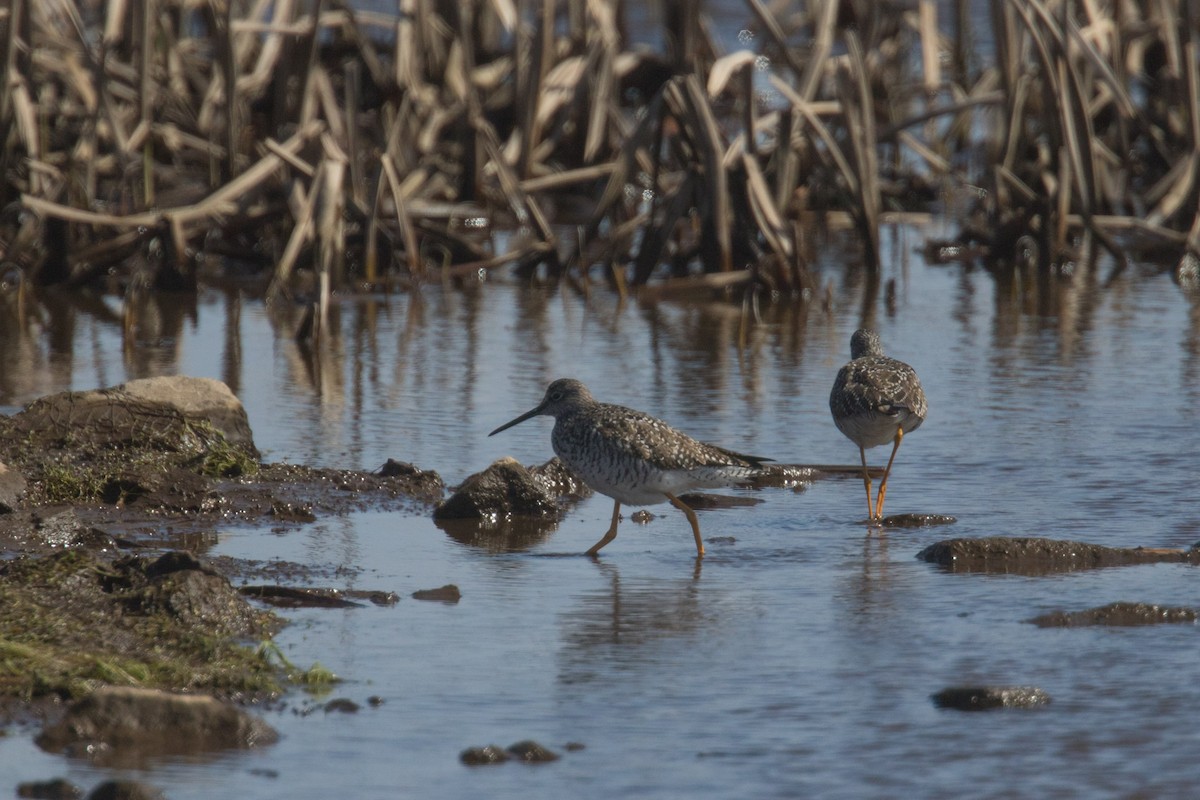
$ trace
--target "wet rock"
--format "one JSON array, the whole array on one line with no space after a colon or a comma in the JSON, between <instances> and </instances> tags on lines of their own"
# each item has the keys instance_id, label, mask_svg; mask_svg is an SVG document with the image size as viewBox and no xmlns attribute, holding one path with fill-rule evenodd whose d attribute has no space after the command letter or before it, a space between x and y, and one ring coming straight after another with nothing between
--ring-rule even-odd
<instances>
[{"instance_id":1,"label":"wet rock","mask_svg":"<svg viewBox=\"0 0 1200 800\"><path fill-rule=\"evenodd\" d=\"M173 573L188 570L194 570L216 575L216 572L208 568L192 553L185 551L169 551L144 566L144 574L149 578L156 578Z\"/></svg>"},{"instance_id":2,"label":"wet rock","mask_svg":"<svg viewBox=\"0 0 1200 800\"><path fill-rule=\"evenodd\" d=\"M412 593L413 599L428 601L435 601L450 604L457 604L461 598L461 593L458 587L453 584L448 584L439 588L424 590L418 590Z\"/></svg>"},{"instance_id":3,"label":"wet rock","mask_svg":"<svg viewBox=\"0 0 1200 800\"><path fill-rule=\"evenodd\" d=\"M404 494L419 498L433 504L441 502L446 486L437 471L419 469L410 463L389 459L372 475L387 479L387 484L397 488Z\"/></svg>"},{"instance_id":4,"label":"wet rock","mask_svg":"<svg viewBox=\"0 0 1200 800\"><path fill-rule=\"evenodd\" d=\"M527 468L535 481L541 485L550 496L561 497L569 496L577 498L583 498L590 497L594 491L581 480L556 456L544 464Z\"/></svg>"},{"instance_id":5,"label":"wet rock","mask_svg":"<svg viewBox=\"0 0 1200 800\"><path fill-rule=\"evenodd\" d=\"M1033 687L973 686L947 688L933 695L932 700L937 707L969 711L979 711L1003 708L1024 708L1041 706L1049 703L1051 698L1043 689Z\"/></svg>"},{"instance_id":6,"label":"wet rock","mask_svg":"<svg viewBox=\"0 0 1200 800\"><path fill-rule=\"evenodd\" d=\"M939 565L953 572L977 572L1034 575L1118 566L1167 562L1200 564L1200 550L1194 548L1187 550L1164 548L1116 548L1070 541L1027 537L990 537L978 539L951 539L936 543L922 550L917 556L921 560Z\"/></svg>"},{"instance_id":7,"label":"wet rock","mask_svg":"<svg viewBox=\"0 0 1200 800\"><path fill-rule=\"evenodd\" d=\"M152 689L107 686L100 688L70 706L61 721L46 728L35 740L39 747L51 752L62 752L72 745L83 743L105 745L116 756L127 757L134 756L183 755L225 749L244 749L274 743L279 737L269 725L237 708L207 695L180 695Z\"/></svg>"},{"instance_id":8,"label":"wet rock","mask_svg":"<svg viewBox=\"0 0 1200 800\"><path fill-rule=\"evenodd\" d=\"M526 763L547 763L557 760L561 757L533 740L523 740L509 746L507 750L513 757Z\"/></svg>"},{"instance_id":9,"label":"wet rock","mask_svg":"<svg viewBox=\"0 0 1200 800\"><path fill-rule=\"evenodd\" d=\"M369 697L368 696L367 701L370 706L374 708L378 708L386 703L386 700L384 698L377 695L373 695Z\"/></svg>"},{"instance_id":10,"label":"wet rock","mask_svg":"<svg viewBox=\"0 0 1200 800\"><path fill-rule=\"evenodd\" d=\"M559 517L560 511L556 496L547 490L547 483L533 474L513 458L501 458L482 471L469 476L453 494L434 511L434 519L495 519L513 515L531 517Z\"/></svg>"},{"instance_id":11,"label":"wet rock","mask_svg":"<svg viewBox=\"0 0 1200 800\"><path fill-rule=\"evenodd\" d=\"M353 701L347 698L336 698L327 702L324 707L325 713L356 713L360 710L360 706Z\"/></svg>"},{"instance_id":12,"label":"wet rock","mask_svg":"<svg viewBox=\"0 0 1200 800\"><path fill-rule=\"evenodd\" d=\"M151 570L162 569L161 558L145 569L150 583L131 592L126 601L130 607L143 614L166 613L186 626L202 625L226 635L248 635L259 628L262 620L225 577L201 569L183 568L152 574Z\"/></svg>"},{"instance_id":13,"label":"wet rock","mask_svg":"<svg viewBox=\"0 0 1200 800\"><path fill-rule=\"evenodd\" d=\"M587 747L584 743L572 741L564 744L564 749L569 752L576 752L584 750Z\"/></svg>"},{"instance_id":14,"label":"wet rock","mask_svg":"<svg viewBox=\"0 0 1200 800\"><path fill-rule=\"evenodd\" d=\"M751 507L763 503L763 499L742 495L730 495L707 493L687 493L679 496L680 500L694 510L730 509Z\"/></svg>"},{"instance_id":15,"label":"wet rock","mask_svg":"<svg viewBox=\"0 0 1200 800\"><path fill-rule=\"evenodd\" d=\"M297 608L301 607L320 608L356 608L362 605L345 598L345 592L337 589L321 588L292 587L273 585L241 586L240 593L277 607Z\"/></svg>"},{"instance_id":16,"label":"wet rock","mask_svg":"<svg viewBox=\"0 0 1200 800\"><path fill-rule=\"evenodd\" d=\"M1166 607L1143 603L1115 602L1107 605L1075 612L1057 611L1037 616L1027 621L1040 627L1125 626L1137 626L1170 623L1195 623L1198 617L1196 609L1181 607Z\"/></svg>"},{"instance_id":17,"label":"wet rock","mask_svg":"<svg viewBox=\"0 0 1200 800\"><path fill-rule=\"evenodd\" d=\"M17 788L17 797L22 798L34 798L38 800L77 800L83 796L83 790L65 779L58 778L47 781L20 783Z\"/></svg>"},{"instance_id":18,"label":"wet rock","mask_svg":"<svg viewBox=\"0 0 1200 800\"><path fill-rule=\"evenodd\" d=\"M310 504L306 503L297 504L277 500L272 504L271 515L280 521L309 523L315 522L317 518Z\"/></svg>"},{"instance_id":19,"label":"wet rock","mask_svg":"<svg viewBox=\"0 0 1200 800\"><path fill-rule=\"evenodd\" d=\"M98 784L87 796L87 800L164 800L165 795L158 789L148 784L130 780L113 780Z\"/></svg>"},{"instance_id":20,"label":"wet rock","mask_svg":"<svg viewBox=\"0 0 1200 800\"><path fill-rule=\"evenodd\" d=\"M499 764L507 761L511 758L503 749L496 745L486 745L488 746L468 748L460 753L460 762L470 766Z\"/></svg>"},{"instance_id":21,"label":"wet rock","mask_svg":"<svg viewBox=\"0 0 1200 800\"><path fill-rule=\"evenodd\" d=\"M26 482L23 475L0 461L0 514L8 514L16 510L26 490Z\"/></svg>"},{"instance_id":22,"label":"wet rock","mask_svg":"<svg viewBox=\"0 0 1200 800\"><path fill-rule=\"evenodd\" d=\"M644 525L647 524L655 518L655 516L652 512L642 509L631 513L630 518L631 522Z\"/></svg>"},{"instance_id":23,"label":"wet rock","mask_svg":"<svg viewBox=\"0 0 1200 800\"><path fill-rule=\"evenodd\" d=\"M748 482L749 485L762 488L794 488L811 484L814 480L822 475L823 471L820 467L795 464L783 464L769 463L761 466Z\"/></svg>"},{"instance_id":24,"label":"wet rock","mask_svg":"<svg viewBox=\"0 0 1200 800\"><path fill-rule=\"evenodd\" d=\"M218 576L210 574L189 555L174 553L155 559L132 555L111 561L90 549L74 548L42 556L31 556L0 562L0 627L6 640L6 669L0 671L0 696L75 696L98 681L139 682L159 687L176 686L258 696L279 691L277 668L240 641L242 637L262 639L279 623L277 617L254 608Z\"/></svg>"},{"instance_id":25,"label":"wet rock","mask_svg":"<svg viewBox=\"0 0 1200 800\"><path fill-rule=\"evenodd\" d=\"M82 522L74 509L55 509L49 512L42 510L32 515L34 538L43 546L54 549L64 549L78 547L87 547L95 549L116 549L117 545L113 538L102 531Z\"/></svg>"},{"instance_id":26,"label":"wet rock","mask_svg":"<svg viewBox=\"0 0 1200 800\"><path fill-rule=\"evenodd\" d=\"M907 529L955 524L958 520L954 516L935 514L912 513L885 516L880 523L883 527Z\"/></svg>"}]
</instances>

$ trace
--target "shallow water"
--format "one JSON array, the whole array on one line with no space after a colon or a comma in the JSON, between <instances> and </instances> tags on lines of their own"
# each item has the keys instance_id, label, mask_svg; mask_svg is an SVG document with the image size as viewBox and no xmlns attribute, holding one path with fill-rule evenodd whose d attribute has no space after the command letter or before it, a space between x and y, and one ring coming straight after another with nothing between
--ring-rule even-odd
<instances>
[{"instance_id":1,"label":"shallow water","mask_svg":"<svg viewBox=\"0 0 1200 800\"><path fill-rule=\"evenodd\" d=\"M1187 546L1200 538L1200 512L1194 503L1200 398L1200 316L1164 274L1129 269L1107 286L1083 273L1051 296L1000 289L985 272L925 265L917 255L921 231L888 237L896 302L871 302L865 320L880 329L889 353L915 365L929 395L930 418L901 448L886 510L955 514L955 526L868 535L861 481L831 478L802 490L729 490L757 504L698 513L710 553L698 566L685 518L666 505L645 525L626 520L598 563L579 556L605 530L610 501L593 497L524 549L494 552L459 542L422 514L363 513L290 527L222 529L216 555L303 562L327 569L335 586L394 590L404 598L396 607L291 611L278 643L295 664L319 661L345 679L334 693L362 704L359 714L295 713L314 704L300 692L265 717L284 734L278 746L201 762L165 761L133 776L163 788L171 798L242 797L845 797L1188 796L1196 782L1196 625L1066 630L1037 628L1023 621L1052 609L1075 610L1121 600L1200 606L1194 569L1164 564L1046 577L950 575L913 558L922 547L949 536L1047 535L1121 546ZM460 290L341 302L337 335L316 370L262 305L213 290L151 340L124 351L119 326L94 309L47 314L42 336L0 339L0 405L10 411L46 391L107 385L150 374L179 373L224 378L245 402L257 441L269 459L370 470L390 457L437 470L452 484L504 454L536 464L550 457L550 420L539 417L491 439L486 432L536 404L550 379L573 374L602 399L648 410L700 438L787 462L855 464L859 454L831 425L826 396L854 328L864 320L861 279L828 263L820 274L833 285L833 307L769 308L738 348L739 307L618 304L611 294L529 290L495 281ZM1046 709L976 714L936 709L930 694L961 683L1036 684L1054 697ZM113 773L43 754L19 731L0 740L0 773L9 785L61 775L87 788ZM553 765L468 768L457 761L462 748L528 738L564 754ZM408 594L449 583L462 588L458 605L415 601Z\"/></svg>"}]
</instances>

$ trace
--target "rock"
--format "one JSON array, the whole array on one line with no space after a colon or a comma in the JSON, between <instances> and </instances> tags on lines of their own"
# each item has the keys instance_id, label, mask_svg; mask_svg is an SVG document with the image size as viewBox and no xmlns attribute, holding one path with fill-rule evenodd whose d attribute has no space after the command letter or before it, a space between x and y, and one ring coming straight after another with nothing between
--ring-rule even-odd
<instances>
[{"instance_id":1,"label":"rock","mask_svg":"<svg viewBox=\"0 0 1200 800\"><path fill-rule=\"evenodd\" d=\"M1030 687L965 686L948 688L932 695L932 700L937 707L969 711L979 711L1003 708L1023 708L1040 706L1050 703L1050 696L1040 688Z\"/></svg>"},{"instance_id":2,"label":"rock","mask_svg":"<svg viewBox=\"0 0 1200 800\"><path fill-rule=\"evenodd\" d=\"M48 781L20 783L17 788L17 796L21 798L34 798L38 800L77 800L83 796L82 789L63 778L57 778Z\"/></svg>"},{"instance_id":3,"label":"rock","mask_svg":"<svg viewBox=\"0 0 1200 800\"><path fill-rule=\"evenodd\" d=\"M98 785L87 795L87 800L163 800L165 796L161 791L150 785L130 780L111 780Z\"/></svg>"},{"instance_id":4,"label":"rock","mask_svg":"<svg viewBox=\"0 0 1200 800\"><path fill-rule=\"evenodd\" d=\"M500 764L508 761L510 757L503 749L496 745L486 745L488 746L468 748L460 753L460 762L471 766Z\"/></svg>"},{"instance_id":5,"label":"rock","mask_svg":"<svg viewBox=\"0 0 1200 800\"><path fill-rule=\"evenodd\" d=\"M172 439L183 434L181 422L208 423L231 443L257 455L245 410L240 402L224 383L212 379L181 376L170 376L136 380L110 388L81 392L66 392L39 398L12 418L17 431L38 430L62 438L85 440L94 445L124 446L137 439Z\"/></svg>"},{"instance_id":6,"label":"rock","mask_svg":"<svg viewBox=\"0 0 1200 800\"><path fill-rule=\"evenodd\" d=\"M260 617L225 577L202 569L183 567L167 571L161 564L170 554L146 566L148 584L133 591L126 600L127 605L143 613L165 612L185 626L202 626L227 635L249 635L261 626Z\"/></svg>"},{"instance_id":7,"label":"rock","mask_svg":"<svg viewBox=\"0 0 1200 800\"><path fill-rule=\"evenodd\" d=\"M115 549L117 545L111 536L82 522L74 509L54 509L39 509L31 516L34 536L44 546L55 549L67 549L77 547L87 547L100 550Z\"/></svg>"},{"instance_id":8,"label":"rock","mask_svg":"<svg viewBox=\"0 0 1200 800\"><path fill-rule=\"evenodd\" d=\"M188 419L208 421L231 442L257 452L246 412L241 402L225 383L214 379L185 376L163 376L130 381L107 391L121 393L134 400L174 408Z\"/></svg>"},{"instance_id":9,"label":"rock","mask_svg":"<svg viewBox=\"0 0 1200 800\"><path fill-rule=\"evenodd\" d=\"M531 517L558 517L561 512L556 495L547 490L548 484L514 459L502 457L483 471L469 476L449 498L434 510L434 519L496 519L513 515Z\"/></svg>"},{"instance_id":10,"label":"rock","mask_svg":"<svg viewBox=\"0 0 1200 800\"><path fill-rule=\"evenodd\" d=\"M548 494L558 497L570 496L578 498L584 498L592 495L594 491L581 480L556 456L552 458L544 464L527 468L535 481L543 487Z\"/></svg>"},{"instance_id":11,"label":"rock","mask_svg":"<svg viewBox=\"0 0 1200 800\"><path fill-rule=\"evenodd\" d=\"M337 589L309 587L293 587L273 585L242 586L239 591L244 595L276 607L298 608L302 607L317 608L354 608L363 606L346 598L344 591Z\"/></svg>"},{"instance_id":12,"label":"rock","mask_svg":"<svg viewBox=\"0 0 1200 800\"><path fill-rule=\"evenodd\" d=\"M418 590L412 593L413 599L428 601L435 601L450 604L457 604L461 598L461 593L458 587L453 584L448 584L436 589Z\"/></svg>"},{"instance_id":13,"label":"rock","mask_svg":"<svg viewBox=\"0 0 1200 800\"><path fill-rule=\"evenodd\" d=\"M48 727L37 737L36 742L43 750L59 753L76 743L103 744L117 753L135 752L139 755L184 755L215 750L249 748L274 743L278 737L275 731L263 721L208 695L185 695L132 687L104 686L72 704L58 723Z\"/></svg>"},{"instance_id":14,"label":"rock","mask_svg":"<svg viewBox=\"0 0 1200 800\"><path fill-rule=\"evenodd\" d=\"M1107 605L1075 612L1055 611L1032 618L1027 621L1040 627L1122 626L1136 626L1169 623L1195 623L1198 617L1196 609L1182 607L1174 608L1142 603L1115 602Z\"/></svg>"},{"instance_id":15,"label":"rock","mask_svg":"<svg viewBox=\"0 0 1200 800\"><path fill-rule=\"evenodd\" d=\"M272 504L270 514L277 520L283 522L295 522L308 523L315 522L317 518L310 503L294 503L277 500Z\"/></svg>"},{"instance_id":16,"label":"rock","mask_svg":"<svg viewBox=\"0 0 1200 800\"><path fill-rule=\"evenodd\" d=\"M954 539L941 541L923 549L916 558L937 564L954 572L977 572L1034 575L1117 566L1166 562L1200 564L1200 549L1140 548L1115 548L1079 542L1028 537L990 537L978 539Z\"/></svg>"},{"instance_id":17,"label":"rock","mask_svg":"<svg viewBox=\"0 0 1200 800\"><path fill-rule=\"evenodd\" d=\"M360 706L353 701L347 698L336 698L325 703L324 710L327 713L356 713L360 710Z\"/></svg>"},{"instance_id":18,"label":"rock","mask_svg":"<svg viewBox=\"0 0 1200 800\"><path fill-rule=\"evenodd\" d=\"M23 475L0 461L0 514L12 513L17 507L26 490L26 482Z\"/></svg>"},{"instance_id":19,"label":"rock","mask_svg":"<svg viewBox=\"0 0 1200 800\"><path fill-rule=\"evenodd\" d=\"M533 740L523 740L509 746L506 751L514 757L526 763L547 763L557 760L561 757Z\"/></svg>"}]
</instances>

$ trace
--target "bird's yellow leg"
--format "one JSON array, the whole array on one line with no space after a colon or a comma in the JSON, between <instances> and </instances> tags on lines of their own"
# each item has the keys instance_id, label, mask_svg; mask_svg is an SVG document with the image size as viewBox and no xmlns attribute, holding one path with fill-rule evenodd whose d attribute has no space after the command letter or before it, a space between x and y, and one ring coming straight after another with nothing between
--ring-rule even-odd
<instances>
[{"instance_id":1,"label":"bird's yellow leg","mask_svg":"<svg viewBox=\"0 0 1200 800\"><path fill-rule=\"evenodd\" d=\"M862 464L864 485L866 490L868 509L868 520L874 520L871 494L872 484L870 477L864 448L860 447L860 455Z\"/></svg>"},{"instance_id":2,"label":"bird's yellow leg","mask_svg":"<svg viewBox=\"0 0 1200 800\"><path fill-rule=\"evenodd\" d=\"M620 501L614 501L614 508L611 523L609 528L601 540L586 551L586 555L595 557L599 550L616 538L618 525L620 518L619 512L620 508Z\"/></svg>"},{"instance_id":3,"label":"bird's yellow leg","mask_svg":"<svg viewBox=\"0 0 1200 800\"><path fill-rule=\"evenodd\" d=\"M897 452L902 440L904 434L902 429L898 429L894 441L894 446L883 476L881 482L876 500L875 519L881 519L888 478Z\"/></svg>"},{"instance_id":4,"label":"bird's yellow leg","mask_svg":"<svg viewBox=\"0 0 1200 800\"><path fill-rule=\"evenodd\" d=\"M698 557L703 557L705 553L700 531L699 523L694 511L677 497L670 493L664 493L671 503L673 505L685 513L693 531Z\"/></svg>"}]
</instances>

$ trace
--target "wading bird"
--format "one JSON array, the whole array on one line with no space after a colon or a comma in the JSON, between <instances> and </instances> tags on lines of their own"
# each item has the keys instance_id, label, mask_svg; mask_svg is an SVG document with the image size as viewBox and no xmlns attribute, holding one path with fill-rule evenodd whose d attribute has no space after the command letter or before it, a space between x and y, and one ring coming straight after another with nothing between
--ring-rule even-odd
<instances>
[{"instance_id":1,"label":"wading bird","mask_svg":"<svg viewBox=\"0 0 1200 800\"><path fill-rule=\"evenodd\" d=\"M858 329L851 337L851 359L838 373L828 401L837 428L859 447L867 496L868 518L873 521L881 519L889 474L903 437L920 426L926 417L927 400L915 370L906 363L884 356L880 337L873 331ZM890 443L894 446L883 475L874 507L871 498L872 485L867 466L865 449Z\"/></svg>"},{"instance_id":2,"label":"wading bird","mask_svg":"<svg viewBox=\"0 0 1200 800\"><path fill-rule=\"evenodd\" d=\"M767 459L738 453L698 441L655 418L637 410L596 401L586 387L576 379L559 379L550 384L541 402L535 408L490 432L489 437L540 414L555 418L551 439L555 453L588 487L615 500L611 525L602 538L586 552L592 557L616 537L621 503L637 507L668 501L686 515L693 531L698 557L705 555L696 513L676 496L692 489L730 486L746 481Z\"/></svg>"}]
</instances>

